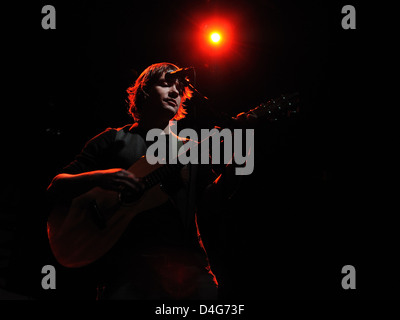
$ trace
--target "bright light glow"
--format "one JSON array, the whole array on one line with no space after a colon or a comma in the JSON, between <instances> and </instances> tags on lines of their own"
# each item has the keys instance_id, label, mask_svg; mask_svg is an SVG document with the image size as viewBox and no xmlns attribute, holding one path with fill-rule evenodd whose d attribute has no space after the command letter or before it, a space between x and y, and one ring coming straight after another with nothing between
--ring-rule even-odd
<instances>
[{"instance_id":1,"label":"bright light glow","mask_svg":"<svg viewBox=\"0 0 400 320\"><path fill-rule=\"evenodd\" d=\"M210 38L212 42L216 44L220 42L221 40L221 35L219 33L215 32L213 32L212 34L211 32Z\"/></svg>"},{"instance_id":2,"label":"bright light glow","mask_svg":"<svg viewBox=\"0 0 400 320\"><path fill-rule=\"evenodd\" d=\"M235 43L234 38L234 25L235 19L230 19L230 17L214 16L209 17L200 17L203 23L199 24L198 43L198 48L204 55L207 59L213 57L213 58L218 57L232 57L231 51L234 49L233 44Z\"/></svg>"}]
</instances>

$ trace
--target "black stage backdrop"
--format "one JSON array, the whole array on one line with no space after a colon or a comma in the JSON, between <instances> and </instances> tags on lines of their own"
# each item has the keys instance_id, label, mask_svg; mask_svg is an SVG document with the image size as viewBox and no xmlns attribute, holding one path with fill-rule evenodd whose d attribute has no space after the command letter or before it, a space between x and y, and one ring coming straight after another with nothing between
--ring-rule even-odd
<instances>
[{"instance_id":1,"label":"black stage backdrop","mask_svg":"<svg viewBox=\"0 0 400 320\"><path fill-rule=\"evenodd\" d=\"M397 102L390 46L395 43L389 34L391 30L390 8L383 3L371 5L361 1L224 1L187 1L172 0L163 2L137 1L55 1L3 6L3 77L1 233L1 284L4 291L32 299L94 299L91 266L80 269L67 269L59 265L52 256L46 234L46 218L50 210L44 191L54 175L78 153L88 139L109 127L117 127L132 122L127 113L125 90L149 64L165 61L196 68L197 88L210 99L208 108L234 116L283 93L300 92L300 112L296 117L257 127L255 134L255 168L212 226L203 226L203 235L213 268L219 278L221 298L229 300L398 298L399 265L396 259L399 236L394 221L399 209L392 204L396 194L393 164L395 148L391 123ZM229 36L233 39L227 51L218 55L199 49L199 34L208 18L221 16L232 24ZM53 265L58 273L56 290L44 290L41 285L43 265ZM56 30L44 30L41 25L43 5L52 4L56 10ZM341 284L344 265L353 265L356 271L356 290L344 290ZM356 29L342 29L342 7L349 4L356 8ZM206 112L194 103L187 108L189 112Z\"/></svg>"}]
</instances>

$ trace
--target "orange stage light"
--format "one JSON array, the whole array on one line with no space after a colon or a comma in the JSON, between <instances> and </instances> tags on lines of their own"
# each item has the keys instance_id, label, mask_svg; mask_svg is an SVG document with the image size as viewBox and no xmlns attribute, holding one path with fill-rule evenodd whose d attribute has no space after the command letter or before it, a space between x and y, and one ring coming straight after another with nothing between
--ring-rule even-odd
<instances>
[{"instance_id":1,"label":"orange stage light","mask_svg":"<svg viewBox=\"0 0 400 320\"><path fill-rule=\"evenodd\" d=\"M220 33L216 32L212 32L210 35L210 39L213 44L219 44L221 42L222 38Z\"/></svg>"},{"instance_id":2,"label":"orange stage light","mask_svg":"<svg viewBox=\"0 0 400 320\"><path fill-rule=\"evenodd\" d=\"M227 59L233 56L231 52L235 49L234 44L236 43L235 36L235 21L237 20L229 15L225 16L215 15L210 16L202 16L197 19L201 21L198 25L198 34L196 46L198 50L195 54L199 53L204 55L204 57L207 61L213 60L218 58Z\"/></svg>"}]
</instances>

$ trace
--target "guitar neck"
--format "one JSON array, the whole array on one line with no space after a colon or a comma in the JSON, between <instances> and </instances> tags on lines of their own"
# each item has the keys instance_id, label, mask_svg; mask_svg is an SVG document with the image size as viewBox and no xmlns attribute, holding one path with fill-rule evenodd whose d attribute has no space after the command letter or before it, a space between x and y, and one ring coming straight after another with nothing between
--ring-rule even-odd
<instances>
[{"instance_id":1,"label":"guitar neck","mask_svg":"<svg viewBox=\"0 0 400 320\"><path fill-rule=\"evenodd\" d=\"M239 128L243 127L243 123L238 119L246 119L247 117L256 116L257 119L264 121L271 122L275 122L283 118L288 118L295 114L299 111L299 93L295 92L297 93L284 94L274 99L269 100L250 110L246 112L241 113L235 117L231 117L224 113L220 113L220 115L218 118L219 123L218 127L231 128Z\"/></svg>"},{"instance_id":2,"label":"guitar neck","mask_svg":"<svg viewBox=\"0 0 400 320\"><path fill-rule=\"evenodd\" d=\"M277 98L272 99L245 113L242 115L255 115L261 119L265 119L272 122L284 117L288 117L292 114L298 112L299 94L297 93L285 94ZM172 175L177 174L184 165L180 164L179 161L175 164L165 164L150 173L143 178L143 180L146 190L158 184ZM233 118L225 117L229 119L231 124L237 122L237 120Z\"/></svg>"},{"instance_id":3,"label":"guitar neck","mask_svg":"<svg viewBox=\"0 0 400 320\"><path fill-rule=\"evenodd\" d=\"M142 178L142 181L145 186L146 190L151 188L156 185L160 183L164 180L167 179L173 175L178 173L183 167L185 165L183 165L178 162L177 164L165 164Z\"/></svg>"}]
</instances>

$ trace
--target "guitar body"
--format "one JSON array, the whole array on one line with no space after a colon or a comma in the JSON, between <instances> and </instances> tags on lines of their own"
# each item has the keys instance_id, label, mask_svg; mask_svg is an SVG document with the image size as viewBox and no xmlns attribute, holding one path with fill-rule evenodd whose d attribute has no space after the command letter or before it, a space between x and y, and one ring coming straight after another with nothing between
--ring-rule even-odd
<instances>
[{"instance_id":1,"label":"guitar body","mask_svg":"<svg viewBox=\"0 0 400 320\"><path fill-rule=\"evenodd\" d=\"M138 200L128 203L122 203L118 192L106 190L96 187L74 199L69 207L58 206L50 213L47 224L47 230L51 249L57 261L63 266L73 268L85 266L95 261L108 252L117 241L133 218L141 212L160 206L168 200L167 194L162 191L160 185L156 185L146 191ZM145 176L162 166L161 164L150 165L144 156L127 170L140 178ZM105 218L104 225L100 225L93 217L99 213Z\"/></svg>"}]
</instances>

